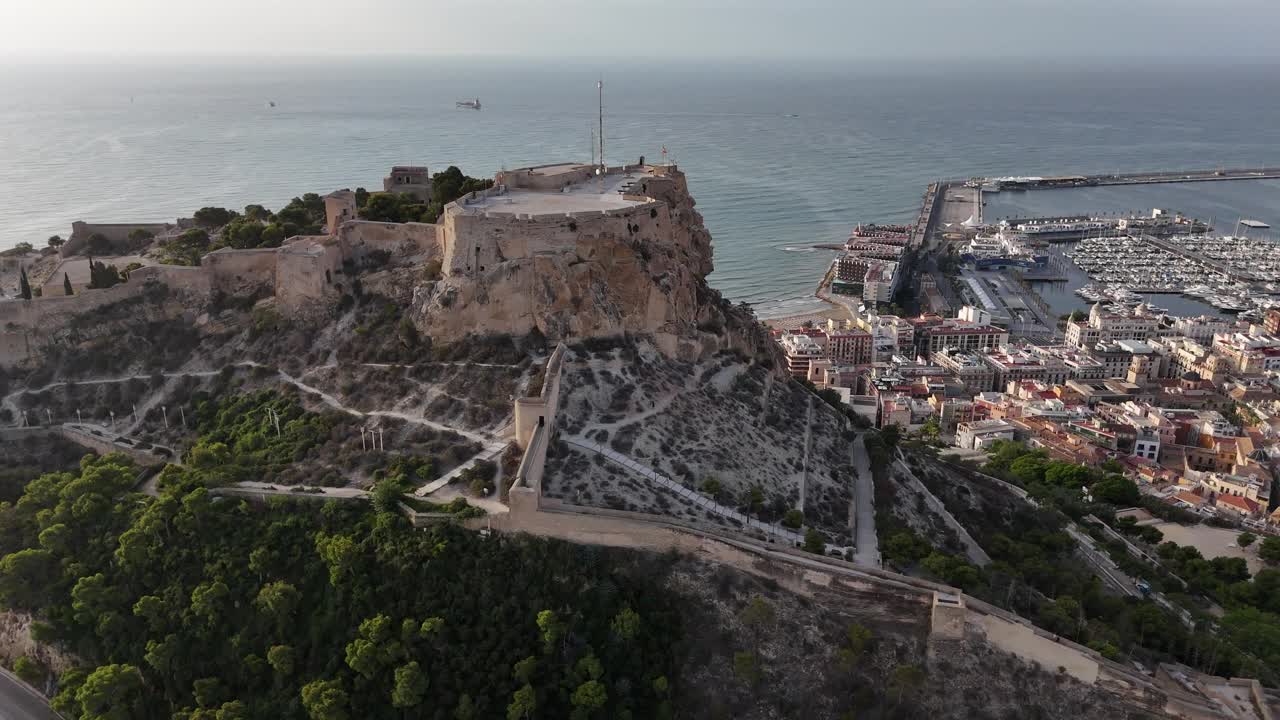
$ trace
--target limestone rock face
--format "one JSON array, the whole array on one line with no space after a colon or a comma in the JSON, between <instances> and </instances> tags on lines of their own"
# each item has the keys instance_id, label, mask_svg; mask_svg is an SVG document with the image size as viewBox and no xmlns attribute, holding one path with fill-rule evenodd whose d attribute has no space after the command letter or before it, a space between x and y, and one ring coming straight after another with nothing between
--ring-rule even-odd
<instances>
[{"instance_id":1,"label":"limestone rock face","mask_svg":"<svg viewBox=\"0 0 1280 720\"><path fill-rule=\"evenodd\" d=\"M471 265L456 259L439 280L415 287L410 314L421 332L432 337L457 339L468 334L523 334L536 329L552 340L625 335L652 335L666 355L693 357L733 347L753 355L761 349L761 333L750 312L734 308L705 283L713 267L711 239L681 173L641 179L636 193L652 200L625 211L536 218L507 215L445 214L443 236L456 245L445 257L478 259Z\"/></svg>"}]
</instances>

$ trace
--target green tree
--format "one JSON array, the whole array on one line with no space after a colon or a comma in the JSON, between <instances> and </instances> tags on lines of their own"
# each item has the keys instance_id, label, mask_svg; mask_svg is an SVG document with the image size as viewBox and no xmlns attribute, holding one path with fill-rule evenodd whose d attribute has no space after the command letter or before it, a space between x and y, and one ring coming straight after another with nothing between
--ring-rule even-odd
<instances>
[{"instance_id":1,"label":"green tree","mask_svg":"<svg viewBox=\"0 0 1280 720\"><path fill-rule=\"evenodd\" d=\"M538 661L536 657L532 656L528 656L514 665L513 670L513 677L519 682L526 684L531 683L537 668Z\"/></svg>"},{"instance_id":2,"label":"green tree","mask_svg":"<svg viewBox=\"0 0 1280 720\"><path fill-rule=\"evenodd\" d=\"M1088 484L1092 479L1092 472L1085 466L1076 464L1060 462L1054 462L1049 465L1045 471L1044 476L1045 481L1061 487L1072 488L1078 488Z\"/></svg>"},{"instance_id":3,"label":"green tree","mask_svg":"<svg viewBox=\"0 0 1280 720\"><path fill-rule=\"evenodd\" d=\"M765 499L763 491L759 485L753 485L748 489L746 497L746 505L750 513L754 514L758 514L763 507Z\"/></svg>"},{"instance_id":4,"label":"green tree","mask_svg":"<svg viewBox=\"0 0 1280 720\"><path fill-rule=\"evenodd\" d=\"M48 238L47 243L48 246L56 249L61 247L66 241L58 235L53 235Z\"/></svg>"},{"instance_id":5,"label":"green tree","mask_svg":"<svg viewBox=\"0 0 1280 720\"><path fill-rule=\"evenodd\" d=\"M39 663L28 656L23 655L14 662L13 670L21 679L30 684L36 685L43 681L46 674L45 670Z\"/></svg>"},{"instance_id":6,"label":"green tree","mask_svg":"<svg viewBox=\"0 0 1280 720\"><path fill-rule=\"evenodd\" d=\"M267 661L277 674L288 677L286 676L292 675L295 667L295 652L292 646L288 645L274 645L269 648L267 655Z\"/></svg>"},{"instance_id":7,"label":"green tree","mask_svg":"<svg viewBox=\"0 0 1280 720\"><path fill-rule=\"evenodd\" d=\"M212 229L221 227L231 221L237 215L233 211L219 207L203 207L193 213L193 219L201 226Z\"/></svg>"},{"instance_id":8,"label":"green tree","mask_svg":"<svg viewBox=\"0 0 1280 720\"><path fill-rule=\"evenodd\" d=\"M896 447L900 439L901 433L901 429L898 425L890 423L880 429L879 435L886 448L891 449Z\"/></svg>"},{"instance_id":9,"label":"green tree","mask_svg":"<svg viewBox=\"0 0 1280 720\"><path fill-rule=\"evenodd\" d=\"M168 674L172 672L174 660L179 657L181 650L181 642L178 636L174 634L169 634L161 641L151 639L147 641L144 661L160 674Z\"/></svg>"},{"instance_id":10,"label":"green tree","mask_svg":"<svg viewBox=\"0 0 1280 720\"><path fill-rule=\"evenodd\" d=\"M74 290L72 285L69 279L68 273L64 272L64 295L69 296L74 295Z\"/></svg>"},{"instance_id":11,"label":"green tree","mask_svg":"<svg viewBox=\"0 0 1280 720\"><path fill-rule=\"evenodd\" d=\"M925 421L920 430L920 434L922 438L929 442L937 442L941 435L941 429L937 415L932 415Z\"/></svg>"},{"instance_id":12,"label":"green tree","mask_svg":"<svg viewBox=\"0 0 1280 720\"><path fill-rule=\"evenodd\" d=\"M19 298L26 300L32 300L32 289L24 266L23 268L20 268L20 283Z\"/></svg>"},{"instance_id":13,"label":"green tree","mask_svg":"<svg viewBox=\"0 0 1280 720\"><path fill-rule=\"evenodd\" d=\"M1136 485L1130 480L1118 475L1111 475L1103 480L1096 483L1091 487L1090 491L1096 501L1103 502L1122 507L1128 507L1138 504L1141 500L1141 495Z\"/></svg>"},{"instance_id":14,"label":"green tree","mask_svg":"<svg viewBox=\"0 0 1280 720\"><path fill-rule=\"evenodd\" d=\"M393 638L391 619L381 614L360 623L359 636L346 646L346 661L348 666L366 679L374 677L379 671L403 657L403 645Z\"/></svg>"},{"instance_id":15,"label":"green tree","mask_svg":"<svg viewBox=\"0 0 1280 720\"><path fill-rule=\"evenodd\" d=\"M702 485L702 491L713 498L718 498L722 491L722 486L719 480L713 477L705 479Z\"/></svg>"},{"instance_id":16,"label":"green tree","mask_svg":"<svg viewBox=\"0 0 1280 720\"><path fill-rule=\"evenodd\" d=\"M642 622L639 614L629 607L625 607L614 616L610 625L612 632L616 637L625 642L631 641L639 634Z\"/></svg>"},{"instance_id":17,"label":"green tree","mask_svg":"<svg viewBox=\"0 0 1280 720\"><path fill-rule=\"evenodd\" d=\"M1280 564L1280 537L1274 536L1269 536L1263 539L1259 546L1258 555L1265 562L1270 565Z\"/></svg>"},{"instance_id":18,"label":"green tree","mask_svg":"<svg viewBox=\"0 0 1280 720\"><path fill-rule=\"evenodd\" d=\"M301 690L302 705L311 720L349 720L349 697L338 680L315 680L304 686Z\"/></svg>"},{"instance_id":19,"label":"green tree","mask_svg":"<svg viewBox=\"0 0 1280 720\"><path fill-rule=\"evenodd\" d=\"M564 627L554 610L544 610L538 613L536 621L541 633L545 654L551 654L564 635Z\"/></svg>"},{"instance_id":20,"label":"green tree","mask_svg":"<svg viewBox=\"0 0 1280 720\"><path fill-rule=\"evenodd\" d=\"M298 606L301 599L299 592L292 584L284 581L276 581L263 586L259 591L255 599L255 605L263 612L274 620L280 628L287 624Z\"/></svg>"},{"instance_id":21,"label":"green tree","mask_svg":"<svg viewBox=\"0 0 1280 720\"><path fill-rule=\"evenodd\" d=\"M1042 456L1038 454L1029 454L1018 458L1009 465L1009 472L1017 479L1024 484L1028 484L1044 481L1050 463Z\"/></svg>"},{"instance_id":22,"label":"green tree","mask_svg":"<svg viewBox=\"0 0 1280 720\"><path fill-rule=\"evenodd\" d=\"M808 528L804 534L803 549L808 552L816 554L824 554L826 546L825 539L821 532L813 528Z\"/></svg>"},{"instance_id":23,"label":"green tree","mask_svg":"<svg viewBox=\"0 0 1280 720\"><path fill-rule=\"evenodd\" d=\"M250 204L245 206L243 214L247 219L264 222L270 220L272 213L263 206L259 204Z\"/></svg>"},{"instance_id":24,"label":"green tree","mask_svg":"<svg viewBox=\"0 0 1280 720\"><path fill-rule=\"evenodd\" d=\"M1241 548L1245 548L1251 545L1256 541L1256 536L1252 533L1247 531L1240 534L1237 538L1237 543Z\"/></svg>"},{"instance_id":25,"label":"green tree","mask_svg":"<svg viewBox=\"0 0 1280 720\"><path fill-rule=\"evenodd\" d=\"M201 228L193 228L186 231L176 238L161 242L159 248L159 257L161 262L165 264L188 266L199 266L202 257L210 248L211 241L208 232Z\"/></svg>"},{"instance_id":26,"label":"green tree","mask_svg":"<svg viewBox=\"0 0 1280 720\"><path fill-rule=\"evenodd\" d=\"M588 715L604 707L608 699L607 691L603 683L594 679L582 683L574 691L571 697L571 703L582 712Z\"/></svg>"},{"instance_id":27,"label":"green tree","mask_svg":"<svg viewBox=\"0 0 1280 720\"><path fill-rule=\"evenodd\" d=\"M507 720L523 720L532 717L536 707L536 694L534 688L529 684L525 684L513 693L512 702L507 706Z\"/></svg>"},{"instance_id":28,"label":"green tree","mask_svg":"<svg viewBox=\"0 0 1280 720\"><path fill-rule=\"evenodd\" d=\"M460 698L453 714L454 720L476 720L477 714L472 696L464 693Z\"/></svg>"},{"instance_id":29,"label":"green tree","mask_svg":"<svg viewBox=\"0 0 1280 720\"><path fill-rule=\"evenodd\" d=\"M395 669L394 680L394 685L391 696L393 706L399 708L413 707L419 705L425 697L428 685L428 678L415 660Z\"/></svg>"},{"instance_id":30,"label":"green tree","mask_svg":"<svg viewBox=\"0 0 1280 720\"><path fill-rule=\"evenodd\" d=\"M856 668L857 662L866 651L873 638L871 631L864 626L856 623L850 623L846 631L847 643L837 651L837 658L842 670L846 672L853 672Z\"/></svg>"},{"instance_id":31,"label":"green tree","mask_svg":"<svg viewBox=\"0 0 1280 720\"><path fill-rule=\"evenodd\" d=\"M799 529L804 523L804 515L802 511L796 508L792 508L785 513L781 521L783 526L793 529Z\"/></svg>"},{"instance_id":32,"label":"green tree","mask_svg":"<svg viewBox=\"0 0 1280 720\"><path fill-rule=\"evenodd\" d=\"M95 262L91 258L89 262L90 276L90 281L87 287L90 289L104 289L112 287L124 281L124 279L115 265L110 265L100 262Z\"/></svg>"},{"instance_id":33,"label":"green tree","mask_svg":"<svg viewBox=\"0 0 1280 720\"><path fill-rule=\"evenodd\" d=\"M48 580L56 576L57 570L57 559L47 550L27 548L0 558L0 602L9 607L24 609L32 609L43 605L48 594Z\"/></svg>"},{"instance_id":34,"label":"green tree","mask_svg":"<svg viewBox=\"0 0 1280 720\"><path fill-rule=\"evenodd\" d=\"M99 667L89 674L76 693L76 699L81 713L80 720L128 720L143 716L143 680L138 668L127 664L113 664Z\"/></svg>"}]
</instances>

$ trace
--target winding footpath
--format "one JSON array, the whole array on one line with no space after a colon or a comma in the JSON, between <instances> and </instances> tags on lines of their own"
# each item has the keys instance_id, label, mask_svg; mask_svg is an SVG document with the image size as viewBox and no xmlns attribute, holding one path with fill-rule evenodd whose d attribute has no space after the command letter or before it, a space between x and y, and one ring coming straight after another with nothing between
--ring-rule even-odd
<instances>
[{"instance_id":1,"label":"winding footpath","mask_svg":"<svg viewBox=\"0 0 1280 720\"><path fill-rule=\"evenodd\" d=\"M277 378L314 397L333 409L360 418L386 417L429 428L438 432L453 433L482 446L480 451L444 476L415 490L415 495L424 496L446 485L482 460L495 461L509 444L513 426L510 422L491 434L484 434L435 422L426 418L392 410L376 410L365 412L345 404L338 398L279 369L250 360L234 363L224 367L245 368L264 368L275 372ZM150 380L158 375L168 382L184 377L211 377L223 372L224 368L216 370L193 370L152 374L141 374L67 382L60 380L35 389L19 388L0 399L0 408L8 409L17 423L23 423L23 415L16 402L16 398L26 393L37 394L71 384L84 385L120 383L135 380ZM310 488L309 492L296 491L290 486L278 487L267 483L244 482L220 490L231 494L303 496L315 496L342 499L367 497L368 493L357 488ZM99 441L119 443L121 439L136 446L138 441L128 437L141 426L141 420L134 420L121 432L90 423L63 423L75 431L95 436ZM159 402L159 393L155 393L138 408L142 416ZM142 491L155 496L157 492L153 478L143 485ZM387 364L364 363L372 367L399 367ZM514 366L477 363L481 367L510 367ZM467 365L467 363L433 363L444 365ZM7 720L2 713L0 707L0 720Z\"/></svg>"},{"instance_id":2,"label":"winding footpath","mask_svg":"<svg viewBox=\"0 0 1280 720\"><path fill-rule=\"evenodd\" d=\"M775 538L793 545L801 544L804 538L798 533L748 517L734 509L720 504L619 453L583 437L565 437L565 442L581 449L594 453L667 489L705 510L740 524L745 527L759 530Z\"/></svg>"}]
</instances>

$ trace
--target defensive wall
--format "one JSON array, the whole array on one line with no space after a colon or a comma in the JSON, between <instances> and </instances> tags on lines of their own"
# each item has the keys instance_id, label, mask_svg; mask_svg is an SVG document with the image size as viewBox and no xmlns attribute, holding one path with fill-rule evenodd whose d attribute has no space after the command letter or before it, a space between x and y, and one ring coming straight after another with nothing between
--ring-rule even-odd
<instances>
[{"instance_id":1,"label":"defensive wall","mask_svg":"<svg viewBox=\"0 0 1280 720\"><path fill-rule=\"evenodd\" d=\"M73 221L71 234L60 248L60 253L63 257L78 254L82 251L92 235L101 235L116 245L124 244L132 232L139 230L149 233L154 236L159 236L172 230L183 229L191 224L180 220L176 223L91 223L83 221Z\"/></svg>"},{"instance_id":2,"label":"defensive wall","mask_svg":"<svg viewBox=\"0 0 1280 720\"><path fill-rule=\"evenodd\" d=\"M722 528L644 513L580 506L542 496L541 489L547 450L555 425L562 389L564 345L559 346L548 360L543 389L537 398L519 398L515 405L517 442L524 452L509 493L509 513L465 521L468 527L548 536L579 543L643 549L658 552L681 551L774 579L791 590L808 595L821 588L844 586L893 593L901 603L929 615L930 644L978 639L1051 672L1062 672L1085 684L1101 687L1170 717L1196 720L1245 717L1272 720L1268 699L1257 680L1208 676L1183 668L1177 671L1178 681L1158 675L1150 676L1103 657L1100 653L1037 627L1026 619L949 586L775 544L766 539L731 533ZM1223 688L1251 697L1252 716L1222 709Z\"/></svg>"}]
</instances>

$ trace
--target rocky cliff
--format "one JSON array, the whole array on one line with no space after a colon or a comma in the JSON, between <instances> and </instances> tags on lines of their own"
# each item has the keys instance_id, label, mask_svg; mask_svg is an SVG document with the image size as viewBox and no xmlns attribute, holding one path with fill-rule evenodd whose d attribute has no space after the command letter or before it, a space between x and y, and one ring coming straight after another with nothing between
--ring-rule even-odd
<instances>
[{"instance_id":1,"label":"rocky cliff","mask_svg":"<svg viewBox=\"0 0 1280 720\"><path fill-rule=\"evenodd\" d=\"M458 213L444 217L445 235L459 246L446 256L492 258L469 265L446 266L442 278L415 287L410 315L420 331L435 338L454 338L469 334L523 334L535 329L552 339L638 335L652 336L666 355L691 359L719 350L735 349L753 356L770 350L751 312L732 306L705 282L713 267L711 237L695 207L682 172L638 180L636 192L650 200L631 211L532 218Z\"/></svg>"}]
</instances>

